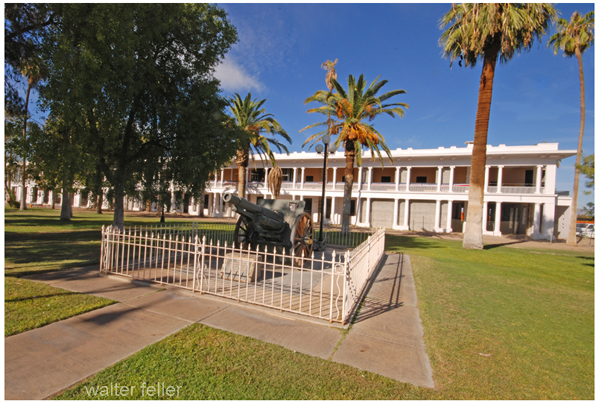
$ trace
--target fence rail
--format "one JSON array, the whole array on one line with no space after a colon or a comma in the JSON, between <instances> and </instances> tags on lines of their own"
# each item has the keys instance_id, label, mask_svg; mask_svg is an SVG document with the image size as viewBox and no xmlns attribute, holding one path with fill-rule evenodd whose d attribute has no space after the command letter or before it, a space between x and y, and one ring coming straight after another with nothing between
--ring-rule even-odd
<instances>
[{"instance_id":1,"label":"fence rail","mask_svg":"<svg viewBox=\"0 0 599 404\"><path fill-rule=\"evenodd\" d=\"M275 249L253 249L240 247L226 239L229 232L232 240L233 230L226 227L231 225L191 223L187 225L165 225L146 228L131 227L125 231L110 227L102 228L101 262L100 267L101 272L121 275L209 294L345 324L355 312L367 283L384 253L385 232L382 228L368 238L354 250L337 254L336 250L314 253L309 257L301 257L302 264L298 265L293 254Z\"/></svg>"}]
</instances>

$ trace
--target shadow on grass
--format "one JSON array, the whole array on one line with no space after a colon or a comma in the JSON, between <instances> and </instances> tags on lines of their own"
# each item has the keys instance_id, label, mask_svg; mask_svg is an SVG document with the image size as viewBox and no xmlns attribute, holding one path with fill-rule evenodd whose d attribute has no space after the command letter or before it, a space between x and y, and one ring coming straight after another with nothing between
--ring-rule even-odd
<instances>
[{"instance_id":1,"label":"shadow on grass","mask_svg":"<svg viewBox=\"0 0 599 404\"><path fill-rule=\"evenodd\" d=\"M484 245L483 249L486 250L490 250L495 248L502 247L507 245L511 245L524 243L529 240L521 240L517 241L509 242L494 244L490 244Z\"/></svg>"},{"instance_id":2,"label":"shadow on grass","mask_svg":"<svg viewBox=\"0 0 599 404\"><path fill-rule=\"evenodd\" d=\"M5 303L22 302L22 301L33 300L48 298L59 296L74 295L78 293L72 292L65 292L63 293L57 293L46 295L35 296L19 298L11 299L5 299Z\"/></svg>"},{"instance_id":3,"label":"shadow on grass","mask_svg":"<svg viewBox=\"0 0 599 404\"><path fill-rule=\"evenodd\" d=\"M405 249L420 249L443 248L448 248L447 241L439 239L431 238L408 236L386 235L386 250L395 251L402 251Z\"/></svg>"},{"instance_id":4,"label":"shadow on grass","mask_svg":"<svg viewBox=\"0 0 599 404\"><path fill-rule=\"evenodd\" d=\"M5 276L14 276L19 277L31 274L98 264L100 256L100 231L79 231L77 232L55 233L22 233L6 232L5 237Z\"/></svg>"}]
</instances>

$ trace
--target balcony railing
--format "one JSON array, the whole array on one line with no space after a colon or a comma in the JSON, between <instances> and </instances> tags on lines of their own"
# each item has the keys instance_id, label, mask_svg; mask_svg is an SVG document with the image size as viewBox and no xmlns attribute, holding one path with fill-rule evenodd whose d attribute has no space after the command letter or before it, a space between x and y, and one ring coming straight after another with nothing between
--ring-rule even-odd
<instances>
[{"instance_id":1,"label":"balcony railing","mask_svg":"<svg viewBox=\"0 0 599 404\"><path fill-rule=\"evenodd\" d=\"M510 194L536 194L536 186L527 186L524 184L510 184L501 186L501 193ZM370 191L396 192L396 186L398 192L406 192L406 184L384 183L373 183L370 184ZM438 188L437 183L410 183L410 192L436 193ZM301 182L284 181L281 188L287 190L298 189L302 189ZM451 192L456 193L467 193L469 189L469 184L454 184L451 188ZM303 187L304 190L322 190L322 182L304 182ZM335 183L328 181L326 189L329 191L333 190L340 191L344 190L344 183L339 181ZM264 181L249 181L246 186L249 189L266 189ZM238 183L237 181L223 181L222 187L236 187ZM490 194L498 193L498 186L487 186L487 193ZM450 186L443 183L440 187L440 193L446 193L450 192ZM367 183L361 183L361 191L368 191L369 187ZM353 190L356 191L360 189L360 184L354 181ZM545 194L545 187L540 187L540 194ZM217 180L216 188L221 188L221 182ZM209 185L214 188L214 181L210 181Z\"/></svg>"}]
</instances>

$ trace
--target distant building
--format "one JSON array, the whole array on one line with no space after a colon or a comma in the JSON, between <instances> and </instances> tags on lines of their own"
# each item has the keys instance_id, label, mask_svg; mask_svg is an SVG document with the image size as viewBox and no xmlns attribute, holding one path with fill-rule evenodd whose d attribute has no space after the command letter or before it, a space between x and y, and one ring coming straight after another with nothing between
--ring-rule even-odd
<instances>
[{"instance_id":1,"label":"distant building","mask_svg":"<svg viewBox=\"0 0 599 404\"><path fill-rule=\"evenodd\" d=\"M404 230L440 232L464 232L468 197L472 144L462 147L427 149L397 149L392 151L393 164L385 157L383 168L378 160L373 161L369 151L362 156L362 167L354 167L354 184L352 194L352 224L359 226L382 227ZM566 238L571 200L568 192L559 192L555 190L557 162L575 154L576 150L558 150L558 143L542 143L531 146L487 146L487 159L484 204L484 234L500 236L509 234L528 235L536 239ZM275 155L277 163L283 170L284 180L279 199L306 200L306 211L312 214L314 222L318 221L322 190L323 156L316 153L295 153ZM237 192L238 168L233 164L214 174L204 197L204 215L216 217L232 217L236 215L227 203L223 203L222 196L225 191ZM343 178L345 167L345 158L342 151L329 156L326 188L325 223L340 224L343 205ZM261 198L272 198L267 182L270 163L258 160L250 163L246 175L247 198L254 203ZM199 215L199 203L189 198L184 198L182 212ZM38 203L47 203L47 198L40 192L32 199L34 189L28 189L28 202L33 199ZM132 210L143 210L143 203L130 197L125 206ZM74 206L86 206L87 202L77 193L73 199Z\"/></svg>"}]
</instances>

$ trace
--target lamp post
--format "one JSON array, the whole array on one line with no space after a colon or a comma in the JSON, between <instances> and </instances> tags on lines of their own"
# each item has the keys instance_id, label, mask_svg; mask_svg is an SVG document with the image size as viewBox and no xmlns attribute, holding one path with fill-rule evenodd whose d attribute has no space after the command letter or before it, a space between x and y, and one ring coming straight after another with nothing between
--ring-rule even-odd
<instances>
[{"instance_id":1,"label":"lamp post","mask_svg":"<svg viewBox=\"0 0 599 404\"><path fill-rule=\"evenodd\" d=\"M315 149L318 154L324 153L323 172L323 180L321 204L320 215L320 225L319 238L316 246L318 250L324 247L323 234L324 212L325 207L326 203L325 195L327 176L327 158L329 153L333 154L337 151L337 147L334 143L329 147L330 140L331 140L329 135L325 135L322 139L324 146L321 144L316 145Z\"/></svg>"}]
</instances>

